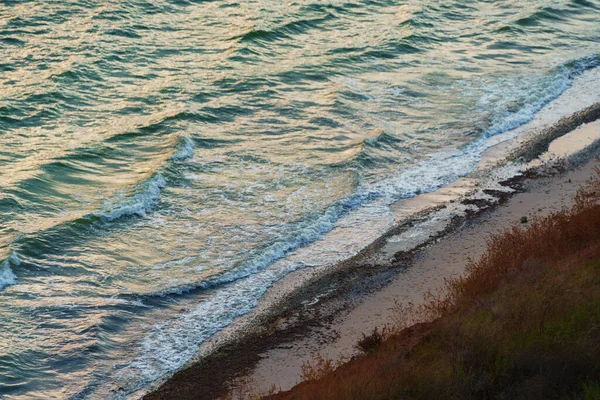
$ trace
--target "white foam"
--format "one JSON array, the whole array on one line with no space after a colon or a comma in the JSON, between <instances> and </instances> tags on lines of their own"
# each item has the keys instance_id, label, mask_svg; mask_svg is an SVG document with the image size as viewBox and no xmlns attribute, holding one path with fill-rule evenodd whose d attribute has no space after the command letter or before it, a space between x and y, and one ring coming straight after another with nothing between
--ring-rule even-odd
<instances>
[{"instance_id":1,"label":"white foam","mask_svg":"<svg viewBox=\"0 0 600 400\"><path fill-rule=\"evenodd\" d=\"M126 216L136 216L144 217L150 209L156 205L160 196L161 192L166 186L166 181L159 171L149 179L134 188L132 196L125 196L122 192L105 201L105 205L101 211L89 214L90 216L97 217L104 221L110 222ZM193 156L194 152L194 143L189 137L182 137L180 144L170 159L180 161Z\"/></svg>"},{"instance_id":2,"label":"white foam","mask_svg":"<svg viewBox=\"0 0 600 400\"><path fill-rule=\"evenodd\" d=\"M157 203L162 189L167 186L163 176L159 172L146 181L138 186L133 195L129 197L116 196L116 198L107 200L107 204L102 211L89 214L105 221L112 221L125 216L131 216L136 215L142 217L146 215L147 211L153 207Z\"/></svg>"},{"instance_id":3,"label":"white foam","mask_svg":"<svg viewBox=\"0 0 600 400\"><path fill-rule=\"evenodd\" d=\"M179 161L192 157L194 153L194 142L188 137L185 136L181 138L181 142L177 148L175 153L171 157L171 159Z\"/></svg>"},{"instance_id":4,"label":"white foam","mask_svg":"<svg viewBox=\"0 0 600 400\"><path fill-rule=\"evenodd\" d=\"M472 172L477 165L484 151L497 143L493 137L503 133L508 132L533 120L537 113L548 104L570 88L575 77L600 64L600 56L588 56L575 61L568 69L566 65L557 66L541 79L534 79L530 77L523 78L526 84L522 83L502 86L495 84L485 86L485 92L490 93L489 97L501 98L509 97L509 92L523 92L517 97L525 99L525 104L515 112L504 112L494 118L489 128L483 133L481 138L471 143L462 149L449 150L432 155L429 159L420 163L417 167L402 171L390 178L376 183L368 189L371 193L368 197L378 197L382 195L392 202L401 198L410 197L421 193L434 191ZM487 100L481 99L482 107L485 109L498 104L484 104ZM580 104L578 108L582 108L591 104ZM592 103L599 100L589 98Z\"/></svg>"},{"instance_id":5,"label":"white foam","mask_svg":"<svg viewBox=\"0 0 600 400\"><path fill-rule=\"evenodd\" d=\"M11 265L16 266L20 265L20 261L15 251L13 251L8 258L5 259L0 265L0 290L9 285L13 285L17 282L17 278L13 271L12 272Z\"/></svg>"},{"instance_id":6,"label":"white foam","mask_svg":"<svg viewBox=\"0 0 600 400\"><path fill-rule=\"evenodd\" d=\"M165 321L154 326L141 343L140 356L117 373L117 383L129 392L134 391L174 370L178 369L197 354L199 346L214 334L232 323L234 319L248 313L257 306L259 300L271 285L289 273L304 266L285 262L277 264L276 268L264 270L244 280L239 280L221 289L191 310L182 314L178 318Z\"/></svg>"},{"instance_id":7,"label":"white foam","mask_svg":"<svg viewBox=\"0 0 600 400\"><path fill-rule=\"evenodd\" d=\"M126 216L136 216L144 217L150 209L156 205L160 196L161 192L166 186L166 181L159 171L150 178L133 189L133 196L125 196L121 191L111 198L106 200L103 209L98 212L89 213L90 216L97 217L108 222L113 221ZM194 152L194 142L189 138L184 136L176 150L170 158L172 160L180 161L193 156Z\"/></svg>"},{"instance_id":8,"label":"white foam","mask_svg":"<svg viewBox=\"0 0 600 400\"><path fill-rule=\"evenodd\" d=\"M152 295L180 294L186 291L197 288L209 288L233 282L253 275L263 270L274 262L283 258L292 251L312 243L319 239L326 233L333 229L337 220L350 210L355 209L362 204L369 193L361 193L333 203L324 213L318 216L315 220L302 222L295 227L292 233L265 248L251 251L248 260L227 273L195 283L181 286L166 288Z\"/></svg>"}]
</instances>

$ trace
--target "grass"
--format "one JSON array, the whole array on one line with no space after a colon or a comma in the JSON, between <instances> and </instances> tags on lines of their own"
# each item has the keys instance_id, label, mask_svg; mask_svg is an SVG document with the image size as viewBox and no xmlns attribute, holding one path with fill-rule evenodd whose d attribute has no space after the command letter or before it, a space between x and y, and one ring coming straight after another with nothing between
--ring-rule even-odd
<instances>
[{"instance_id":1,"label":"grass","mask_svg":"<svg viewBox=\"0 0 600 400\"><path fill-rule=\"evenodd\" d=\"M600 399L600 174L597 170L597 176L579 190L572 208L541 218L534 218L528 227L517 226L506 232L489 239L487 252L477 261L471 261L464 276L447 282L445 291L437 294L430 293L424 306L401 311L422 322L407 328L386 332L376 331L363 337L357 345L365 355L333 369L331 362L323 360L311 370L311 364L303 370L305 381L288 392L267 396L273 399L341 399Z\"/></svg>"}]
</instances>

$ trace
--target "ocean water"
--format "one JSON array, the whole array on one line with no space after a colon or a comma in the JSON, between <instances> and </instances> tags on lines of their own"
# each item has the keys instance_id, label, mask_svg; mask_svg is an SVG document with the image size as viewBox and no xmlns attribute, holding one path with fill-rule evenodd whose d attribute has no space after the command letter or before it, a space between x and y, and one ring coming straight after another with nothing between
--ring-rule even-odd
<instances>
[{"instance_id":1,"label":"ocean water","mask_svg":"<svg viewBox=\"0 0 600 400\"><path fill-rule=\"evenodd\" d=\"M0 6L0 295L0 397L10 399L53 398L115 398L135 392L186 363L206 339L252 309L269 286L293 270L317 266L352 255L391 226L388 206L394 201L438 188L470 172L485 148L486 139L528 122L542 107L565 91L579 74L600 64L600 0L415 1L231 1L227 0L33 1L4 1Z\"/></svg>"}]
</instances>

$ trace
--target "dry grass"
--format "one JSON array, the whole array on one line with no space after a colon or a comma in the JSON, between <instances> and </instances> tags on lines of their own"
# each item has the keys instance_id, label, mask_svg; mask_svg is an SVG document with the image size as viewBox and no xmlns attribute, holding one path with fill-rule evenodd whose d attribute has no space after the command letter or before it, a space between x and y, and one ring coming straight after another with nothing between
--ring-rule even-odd
<instances>
[{"instance_id":1,"label":"dry grass","mask_svg":"<svg viewBox=\"0 0 600 400\"><path fill-rule=\"evenodd\" d=\"M342 365L342 362L333 362L333 360L323 357L317 354L314 357L312 362L308 361L303 363L301 367L302 375L302 381L308 381L317 380L325 377L333 372L337 368Z\"/></svg>"},{"instance_id":2,"label":"dry grass","mask_svg":"<svg viewBox=\"0 0 600 400\"><path fill-rule=\"evenodd\" d=\"M304 382L291 391L270 396L274 399L517 399L577 398L600 399L600 173L578 192L572 209L533 219L529 228L517 226L488 240L488 251L479 260L470 262L465 276L447 282L444 294L429 294L427 305L400 311L411 314L414 321L434 320L428 323L419 323L383 338L380 333L363 337L365 355L334 370L331 363L312 372L307 368Z\"/></svg>"}]
</instances>

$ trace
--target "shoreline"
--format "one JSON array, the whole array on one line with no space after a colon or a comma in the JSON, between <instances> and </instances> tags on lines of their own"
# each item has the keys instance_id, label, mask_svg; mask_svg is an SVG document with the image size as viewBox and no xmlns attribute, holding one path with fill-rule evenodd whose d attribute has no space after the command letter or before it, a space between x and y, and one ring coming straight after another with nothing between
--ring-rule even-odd
<instances>
[{"instance_id":1,"label":"shoreline","mask_svg":"<svg viewBox=\"0 0 600 400\"><path fill-rule=\"evenodd\" d=\"M381 329L388 325L413 326L412 322L398 320L397 306L420 305L424 303L426 291L437 293L443 290L447 279L456 278L464 273L469 259L478 259L487 249L487 238L521 223L521 217L527 217L528 223L535 217L547 215L570 205L577 190L594 174L595 160L590 159L574 168L551 176L529 177L520 182L521 188L511 196L495 206L468 219L451 232L412 254L412 264L389 283L374 293L367 294L357 301L345 315L338 315L325 328L321 328L283 348L270 349L259 362L248 378L252 387L265 394L274 383L283 392L300 383L303 363L314 363L316 354L334 362L351 360L360 353L354 347L364 334L369 334L375 328ZM319 343L319 339L325 339L330 331L336 332L332 340ZM600 135L600 125L596 125L596 131Z\"/></svg>"},{"instance_id":2,"label":"shoreline","mask_svg":"<svg viewBox=\"0 0 600 400\"><path fill-rule=\"evenodd\" d=\"M200 388L207 398L216 398L232 385L236 386L273 347L285 347L298 338L331 323L338 316L347 314L360 300L379 291L414 263L415 254L480 215L496 208L516 193L523 191L523 182L577 167L596 150L598 137L589 138L586 143L565 146L566 142L561 144L568 152L546 151L561 137L569 137L568 132L587 122L600 119L600 98L596 89L600 88L600 68L593 68L574 79L571 87L536 113L532 120L512 130L488 138L477 165L472 172L437 190L397 201L388 207L393 218L393 225L352 256L339 262L297 269L271 285L251 313L242 316L200 345L195 357L173 372L128 394L119 389L115 394L132 398L163 398L156 393L168 393L168 387L177 389L178 397L185 389L196 395L194 388ZM324 329L328 332L323 341L335 340L335 331ZM181 384L189 388L180 390Z\"/></svg>"},{"instance_id":3,"label":"shoreline","mask_svg":"<svg viewBox=\"0 0 600 400\"><path fill-rule=\"evenodd\" d=\"M320 350L317 356L302 366L302 381L287 391L261 391L267 394L264 399L308 399L395 398L521 398L532 399L563 398L599 398L597 332L600 313L600 245L600 169L595 161L583 164L581 168L558 175L559 179L548 178L526 183L526 189L489 214L426 249L406 275L365 301L350 313L344 321L375 328L356 338L357 355L346 362L339 363ZM398 307L396 301L406 304L400 295L418 294L423 287L433 287L444 289L434 292L412 307ZM379 329L376 312L386 313L385 304L394 299L388 329ZM233 398L258 398L259 391L242 389L233 393ZM421 279L421 288L414 288L416 281L402 278ZM595 136L600 135L600 124L594 124ZM578 129L577 135L582 136L590 129ZM528 213L516 222L510 222L524 212ZM361 311L366 302L373 306ZM345 329L343 337L347 340L349 329ZM270 382L278 375L268 375Z\"/></svg>"},{"instance_id":4,"label":"shoreline","mask_svg":"<svg viewBox=\"0 0 600 400\"><path fill-rule=\"evenodd\" d=\"M406 203L418 203L424 197L438 196L442 199L439 205L432 204L414 214L413 218L393 228L355 256L334 266L322 267L320 271L300 270L289 275L272 287L255 312L225 330L206 345L212 349L206 356L200 356L144 396L148 399L176 396L180 398L216 398L226 393L228 389L253 381L251 385L264 393L274 384L283 391L298 383L300 366L318 351L326 356L334 355L334 359L348 359L358 336L382 324L364 316L379 315L379 321L387 319L380 300L387 297L399 278L412 283L416 291L410 298L412 303L428 289L435 289L418 266L431 250L442 247L438 242L445 243L464 234L466 226L489 225L484 219L495 214L505 204L515 204L520 194L541 197L538 192L552 182L556 185L562 183L563 175L574 174L567 189L560 191L563 197L558 201L552 199L543 207L533 206L545 210L553 210L553 205L564 206L567 197L577 189L580 183L589 177L593 164L590 160L592 146L577 150L572 156L538 162L536 157L527 157L534 161L523 173L508 177L495 189L482 189L479 184L467 185L449 185L435 192L400 201ZM447 215L446 227L433 233L423 242L408 250L389 245L390 238L399 237L414 228L422 230L418 223L430 221L435 213L446 209L450 205L462 210L462 215ZM597 120L600 116L600 102L584 109L535 134L555 137L535 149L538 157L557 139L577 128L583 123ZM350 314L365 322L357 328ZM387 258L391 255L392 262L382 262L382 254ZM520 216L506 220L506 214L503 221L514 223ZM449 200L448 196L463 198L460 202ZM412 272L422 279L406 278ZM484 157L480 164L487 165L490 161ZM543 182L540 188L533 190L537 183ZM340 345L338 339L343 336L345 341ZM449 277L462 271L455 269ZM528 138L521 138L529 146ZM569 166L563 161L568 158Z\"/></svg>"}]
</instances>

